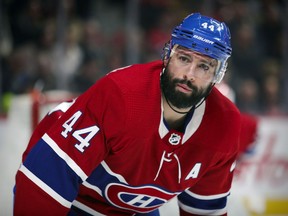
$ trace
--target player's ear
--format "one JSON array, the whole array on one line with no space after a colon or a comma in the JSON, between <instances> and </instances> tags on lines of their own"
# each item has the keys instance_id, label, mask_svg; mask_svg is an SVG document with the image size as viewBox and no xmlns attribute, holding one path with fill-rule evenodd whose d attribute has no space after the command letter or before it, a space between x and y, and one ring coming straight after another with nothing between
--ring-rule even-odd
<instances>
[{"instance_id":1,"label":"player's ear","mask_svg":"<svg viewBox=\"0 0 288 216\"><path fill-rule=\"evenodd\" d=\"M165 45L163 49L162 56L163 63L165 67L167 66L171 50L171 45L169 40L166 44L165 42Z\"/></svg>"}]
</instances>

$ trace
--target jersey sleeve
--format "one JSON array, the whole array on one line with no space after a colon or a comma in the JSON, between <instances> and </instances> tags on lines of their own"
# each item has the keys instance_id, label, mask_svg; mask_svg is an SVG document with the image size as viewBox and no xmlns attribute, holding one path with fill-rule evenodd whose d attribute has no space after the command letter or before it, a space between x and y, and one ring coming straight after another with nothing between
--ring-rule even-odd
<instances>
[{"instance_id":1,"label":"jersey sleeve","mask_svg":"<svg viewBox=\"0 0 288 216\"><path fill-rule=\"evenodd\" d=\"M178 201L180 209L181 216L202 215L227 215L227 208L226 210L227 198L230 193L230 189L232 181L234 168L235 168L236 152L235 155L230 157L225 160L220 162L209 170L199 181L196 185L181 193L178 197Z\"/></svg>"},{"instance_id":2,"label":"jersey sleeve","mask_svg":"<svg viewBox=\"0 0 288 216\"><path fill-rule=\"evenodd\" d=\"M253 144L257 139L258 119L257 117L250 114L245 113L241 113L241 130L239 146L240 146L239 153L239 154L248 153Z\"/></svg>"},{"instance_id":3,"label":"jersey sleeve","mask_svg":"<svg viewBox=\"0 0 288 216\"><path fill-rule=\"evenodd\" d=\"M16 182L14 190L14 215L66 215L69 211L73 201L77 196L79 187L82 183L105 157L108 153L110 148L107 143L107 134L112 137L121 131L113 128L119 128L118 124L123 124L123 114L118 113L119 105L114 103L120 100L119 91L108 78L100 81L63 110L63 104L59 106L52 111L43 119L34 132L31 138L27 149L23 155L23 161L16 175Z\"/></svg>"}]
</instances>

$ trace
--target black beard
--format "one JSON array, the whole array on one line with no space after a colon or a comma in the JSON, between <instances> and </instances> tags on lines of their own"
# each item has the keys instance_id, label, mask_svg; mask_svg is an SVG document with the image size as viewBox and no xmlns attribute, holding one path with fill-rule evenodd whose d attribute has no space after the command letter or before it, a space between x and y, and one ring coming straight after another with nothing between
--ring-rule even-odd
<instances>
[{"instance_id":1,"label":"black beard","mask_svg":"<svg viewBox=\"0 0 288 216\"><path fill-rule=\"evenodd\" d=\"M166 99L167 100L175 107L179 109L191 108L191 107L195 106L203 99L209 94L212 87L212 85L211 85L206 89L200 89L193 85L189 80L183 79L182 80L178 79L173 79L170 74L166 66L161 76L161 88L164 95ZM192 93L189 97L185 94L176 90L176 86L178 83L185 84L190 88L192 89Z\"/></svg>"}]
</instances>

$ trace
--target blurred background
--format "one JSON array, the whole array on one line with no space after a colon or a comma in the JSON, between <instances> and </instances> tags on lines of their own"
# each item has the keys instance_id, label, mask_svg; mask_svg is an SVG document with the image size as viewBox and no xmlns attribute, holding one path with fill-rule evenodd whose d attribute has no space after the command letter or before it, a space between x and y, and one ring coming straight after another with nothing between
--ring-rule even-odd
<instances>
[{"instance_id":1,"label":"blurred background","mask_svg":"<svg viewBox=\"0 0 288 216\"><path fill-rule=\"evenodd\" d=\"M85 2L78 0L0 0L0 102L0 112L5 113L9 107L9 98L14 95L30 92L34 89L43 91L59 89L63 89L77 93L81 93L94 83L97 79L113 69L134 63L151 61L160 58L164 43L169 40L172 28L190 13L199 11L205 15L211 16L227 23L231 30L233 53L230 60L226 80L232 87L235 92L236 103L242 111L268 115L278 115L287 114L288 100L288 65L288 22L287 17L288 11L287 0L213 0L194 1L160 0L156 1L150 0L85 0Z\"/></svg>"},{"instance_id":2,"label":"blurred background","mask_svg":"<svg viewBox=\"0 0 288 216\"><path fill-rule=\"evenodd\" d=\"M231 29L233 54L229 60L227 73L220 89L233 100L241 111L257 118L257 138L251 145L252 147L241 161L235 176L230 210L232 216L277 215L288 215L288 133L288 4L286 0L180 0L48 0L0 0L0 165L0 216L12 215L14 177L21 160L21 155L26 146L32 131L44 114L57 103L80 94L86 90L97 80L112 70L135 63L143 63L161 58L162 48L170 38L172 29L191 13L199 12L225 22ZM177 207L173 203L163 215L176 215Z\"/></svg>"}]
</instances>

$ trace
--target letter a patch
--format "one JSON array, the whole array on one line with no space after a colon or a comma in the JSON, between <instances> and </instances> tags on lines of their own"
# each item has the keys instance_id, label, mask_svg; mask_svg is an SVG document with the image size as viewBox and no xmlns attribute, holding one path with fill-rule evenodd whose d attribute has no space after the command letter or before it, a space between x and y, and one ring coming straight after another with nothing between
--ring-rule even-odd
<instances>
[{"instance_id":1,"label":"letter a patch","mask_svg":"<svg viewBox=\"0 0 288 216\"><path fill-rule=\"evenodd\" d=\"M201 167L201 163L196 163L189 173L186 177L185 180L188 180L190 178L197 178Z\"/></svg>"}]
</instances>

